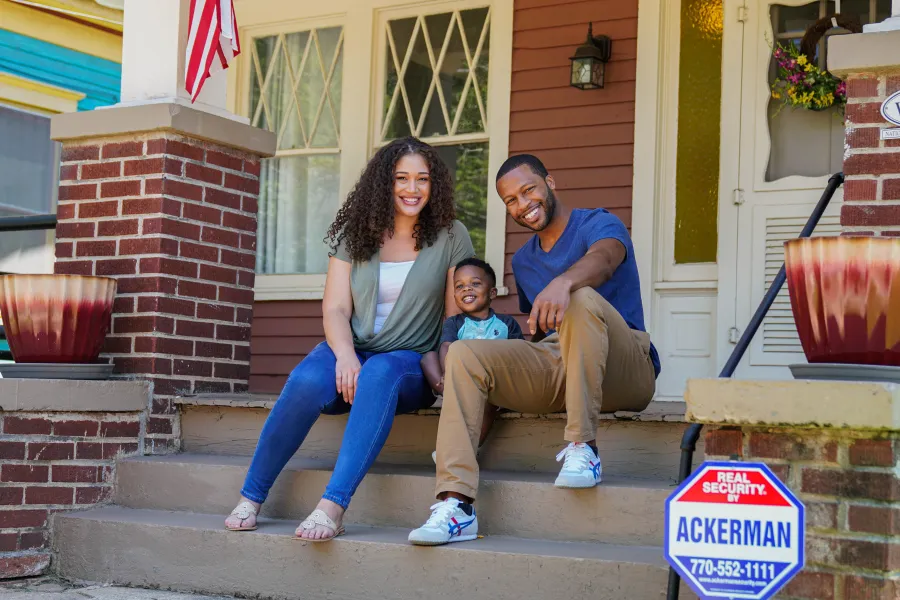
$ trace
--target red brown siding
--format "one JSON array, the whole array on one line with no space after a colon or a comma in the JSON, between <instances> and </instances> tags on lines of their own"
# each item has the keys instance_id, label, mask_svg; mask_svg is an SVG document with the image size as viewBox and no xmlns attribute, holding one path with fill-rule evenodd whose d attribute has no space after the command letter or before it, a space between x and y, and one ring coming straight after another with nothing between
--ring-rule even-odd
<instances>
[{"instance_id":1,"label":"red brown siding","mask_svg":"<svg viewBox=\"0 0 900 600\"><path fill-rule=\"evenodd\" d=\"M588 208L604 207L620 217L630 228L632 199L634 116L638 0L591 0L575 2L556 0L515 0L509 153L532 153L542 160L555 179L559 196L569 207ZM607 67L605 87L601 90L581 91L569 86L570 57L585 38L588 22L593 22L594 35L606 35L612 38L612 57ZM510 262L512 255L531 236L526 230L509 221L507 225L505 284L512 293L497 303L498 310L515 313L518 306Z\"/></svg>"},{"instance_id":2,"label":"red brown siding","mask_svg":"<svg viewBox=\"0 0 900 600\"><path fill-rule=\"evenodd\" d=\"M532 153L542 159L557 181L559 197L571 207L607 208L631 226L635 86L638 0L592 0L568 2L557 0L515 0L509 152ZM251 392L277 394L290 371L323 337L320 302L316 301L256 302L251 341ZM569 57L585 38L588 22L593 21L594 33L612 37L612 57L606 71L606 84L603 90L582 91L569 87ZM511 221L507 223L505 284L513 292L496 304L498 311L516 313L518 305L510 265L512 255L530 235Z\"/></svg>"}]
</instances>

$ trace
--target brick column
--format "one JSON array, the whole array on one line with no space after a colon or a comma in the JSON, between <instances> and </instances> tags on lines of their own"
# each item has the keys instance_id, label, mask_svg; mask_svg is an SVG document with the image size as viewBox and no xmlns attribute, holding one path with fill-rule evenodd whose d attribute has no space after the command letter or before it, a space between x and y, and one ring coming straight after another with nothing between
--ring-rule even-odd
<instances>
[{"instance_id":1,"label":"brick column","mask_svg":"<svg viewBox=\"0 0 900 600\"><path fill-rule=\"evenodd\" d=\"M706 460L764 461L806 506L806 567L776 597L795 600L895 600L900 597L900 419L900 399L891 387L878 384L803 381L773 382L720 380L715 382L693 381L688 384L687 404L694 419L711 423L706 432ZM714 423L726 421L740 425L723 427Z\"/></svg>"},{"instance_id":2,"label":"brick column","mask_svg":"<svg viewBox=\"0 0 900 600\"><path fill-rule=\"evenodd\" d=\"M119 281L111 331L103 355L112 357L119 375L145 378L153 382L144 447L147 453L172 451L178 447L179 427L173 398L179 394L210 392L226 393L247 391L256 243L256 218L261 157L274 147L273 135L227 119L171 104L109 109L54 117L52 137L63 142L58 211L56 272L113 276ZM154 124L150 131L127 131L136 124Z\"/></svg>"},{"instance_id":3,"label":"brick column","mask_svg":"<svg viewBox=\"0 0 900 600\"><path fill-rule=\"evenodd\" d=\"M847 82L846 133L843 169L846 179L844 190L845 203L841 212L841 223L845 234L895 236L900 235L900 140L880 140L881 129L898 126L886 121L880 113L881 104L888 96L900 90L900 31L831 37L829 41L829 69Z\"/></svg>"}]
</instances>

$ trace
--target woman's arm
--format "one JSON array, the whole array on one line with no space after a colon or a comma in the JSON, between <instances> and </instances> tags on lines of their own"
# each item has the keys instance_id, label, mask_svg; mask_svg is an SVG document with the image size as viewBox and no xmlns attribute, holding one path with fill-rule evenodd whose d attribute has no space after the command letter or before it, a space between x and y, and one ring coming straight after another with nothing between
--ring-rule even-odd
<instances>
[{"instance_id":1,"label":"woman's arm","mask_svg":"<svg viewBox=\"0 0 900 600\"><path fill-rule=\"evenodd\" d=\"M454 279L455 267L451 267L448 271L445 289L445 318L448 318L461 312L456 304L454 290Z\"/></svg>"},{"instance_id":2,"label":"woman's arm","mask_svg":"<svg viewBox=\"0 0 900 600\"><path fill-rule=\"evenodd\" d=\"M346 402L352 404L357 385L360 368L360 363L355 351L350 321L352 314L353 306L350 283L351 263L332 257L330 257L323 300L323 324L327 343L337 358L335 373L337 391L341 394Z\"/></svg>"}]
</instances>

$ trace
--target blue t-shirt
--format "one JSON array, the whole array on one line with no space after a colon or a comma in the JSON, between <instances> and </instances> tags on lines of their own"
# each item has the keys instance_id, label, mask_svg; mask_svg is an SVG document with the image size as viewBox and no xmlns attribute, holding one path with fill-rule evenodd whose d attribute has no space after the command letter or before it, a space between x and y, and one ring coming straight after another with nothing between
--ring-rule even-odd
<instances>
[{"instance_id":1,"label":"blue t-shirt","mask_svg":"<svg viewBox=\"0 0 900 600\"><path fill-rule=\"evenodd\" d=\"M533 300L552 280L566 271L586 254L593 244L604 239L614 239L620 241L626 249L626 257L609 280L595 289L602 296L617 310L632 329L645 331L643 312L638 271L630 235L621 220L604 209L574 209L563 233L548 253L542 249L536 234L516 252L511 262L518 289L520 309L523 313L531 313ZM651 357L657 376L661 369L658 352L651 343Z\"/></svg>"}]
</instances>

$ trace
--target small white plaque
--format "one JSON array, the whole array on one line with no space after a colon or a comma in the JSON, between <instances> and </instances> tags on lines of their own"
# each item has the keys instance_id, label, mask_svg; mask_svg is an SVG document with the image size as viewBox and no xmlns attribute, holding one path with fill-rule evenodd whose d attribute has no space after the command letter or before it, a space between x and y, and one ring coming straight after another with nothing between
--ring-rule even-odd
<instances>
[{"instance_id":1,"label":"small white plaque","mask_svg":"<svg viewBox=\"0 0 900 600\"><path fill-rule=\"evenodd\" d=\"M881 130L880 139L885 140L900 139L900 128L890 128Z\"/></svg>"}]
</instances>

